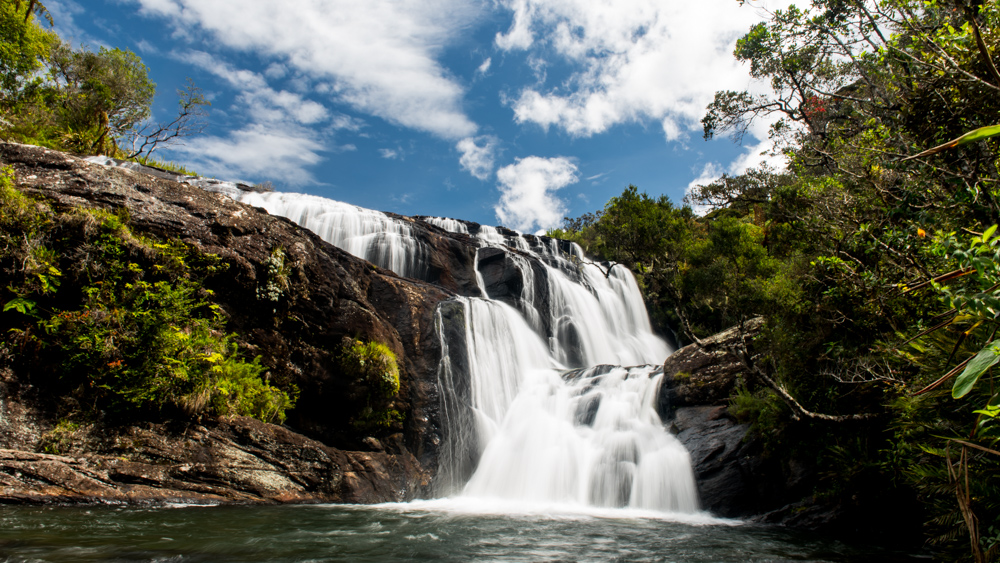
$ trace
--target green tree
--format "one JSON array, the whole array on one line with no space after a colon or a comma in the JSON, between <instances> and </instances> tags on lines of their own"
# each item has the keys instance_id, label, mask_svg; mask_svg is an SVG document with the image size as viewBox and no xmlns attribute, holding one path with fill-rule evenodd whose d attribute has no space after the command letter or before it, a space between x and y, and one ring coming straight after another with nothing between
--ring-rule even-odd
<instances>
[{"instance_id":1,"label":"green tree","mask_svg":"<svg viewBox=\"0 0 1000 563\"><path fill-rule=\"evenodd\" d=\"M59 125L64 129L86 134L81 149L105 153L114 146L113 142L149 118L156 85L148 79L148 69L136 54L128 50L100 48L96 53L86 50L75 51L65 44L60 44L51 51L50 72L56 87L52 94Z\"/></svg>"},{"instance_id":2,"label":"green tree","mask_svg":"<svg viewBox=\"0 0 1000 563\"><path fill-rule=\"evenodd\" d=\"M52 48L59 41L55 34L42 28L35 22L31 11L24 11L28 8L19 2L4 0L0 4L0 92L3 108L8 110L20 102L27 91L41 83L40 71L44 68Z\"/></svg>"}]
</instances>

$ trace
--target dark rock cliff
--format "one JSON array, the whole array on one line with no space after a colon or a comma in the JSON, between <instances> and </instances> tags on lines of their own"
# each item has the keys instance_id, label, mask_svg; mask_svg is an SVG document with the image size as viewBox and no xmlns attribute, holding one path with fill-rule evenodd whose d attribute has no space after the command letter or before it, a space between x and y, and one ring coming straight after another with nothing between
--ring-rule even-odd
<instances>
[{"instance_id":1,"label":"dark rock cliff","mask_svg":"<svg viewBox=\"0 0 1000 563\"><path fill-rule=\"evenodd\" d=\"M302 391L297 406L289 414L287 426L303 436L269 425L257 424L258 436L270 436L248 456L278 459L270 446L315 440L310 446L327 457L315 466L316 474L346 475L337 490L310 485L250 494L263 498L384 501L409 499L426 488L440 438L434 425L439 402L434 379L441 349L433 320L435 306L452 294L440 286L403 278L351 256L291 222L202 189L127 170L96 165L59 152L15 144L0 144L0 163L13 167L19 188L61 210L84 207L127 210L133 230L163 239L174 238L222 258L230 267L207 282L228 320L228 329L240 335L242 346L269 366L272 381L294 383ZM348 423L351 407L345 391L350 383L337 366L338 345L344 336L384 342L399 357L401 388L396 404L406 417L400 431L378 436L362 436ZM31 450L40 435L54 425L53 413L45 408L45 389L35 386L30 374L5 370L0 376L0 448ZM288 290L275 302L259 300L258 292L272 249L281 247L290 266ZM117 473L103 473L103 452L93 451L75 465L48 458L31 461L39 467L77 468L106 475L97 480L111 487ZM158 442L169 453L155 455L155 465L188 466L199 456L181 447L187 440L176 436ZM0 472L7 479L29 479L22 458L9 454L0 457ZM236 481L211 478L236 493L220 496L238 501L247 490ZM231 442L233 429L254 424L239 421L226 425L221 435ZM358 471L347 469L363 458L382 468ZM148 448L137 442L135 458L143 458ZM469 281L458 280L448 285L461 286ZM447 239L439 236L438 244L449 244ZM461 247L448 255L462 255Z\"/></svg>"}]
</instances>

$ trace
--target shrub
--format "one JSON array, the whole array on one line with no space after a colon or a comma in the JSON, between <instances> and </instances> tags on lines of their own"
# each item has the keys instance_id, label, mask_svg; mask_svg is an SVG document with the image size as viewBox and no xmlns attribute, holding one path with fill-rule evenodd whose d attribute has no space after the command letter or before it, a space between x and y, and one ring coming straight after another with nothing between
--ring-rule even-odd
<instances>
[{"instance_id":1,"label":"shrub","mask_svg":"<svg viewBox=\"0 0 1000 563\"><path fill-rule=\"evenodd\" d=\"M403 419L403 415L391 407L400 389L399 370L395 354L384 344L376 342L363 342L347 338L341 356L341 365L345 373L353 379L353 387L360 403L365 405L352 423L360 430L371 430L388 428Z\"/></svg>"}]
</instances>

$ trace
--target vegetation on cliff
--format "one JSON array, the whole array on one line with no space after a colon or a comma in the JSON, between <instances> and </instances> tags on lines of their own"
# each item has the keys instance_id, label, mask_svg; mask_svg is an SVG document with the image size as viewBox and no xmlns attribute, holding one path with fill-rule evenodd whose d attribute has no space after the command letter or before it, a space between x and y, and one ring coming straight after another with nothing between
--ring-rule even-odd
<instances>
[{"instance_id":1,"label":"vegetation on cliff","mask_svg":"<svg viewBox=\"0 0 1000 563\"><path fill-rule=\"evenodd\" d=\"M342 348L340 362L342 369L353 380L349 391L360 410L352 419L352 423L357 429L368 432L397 427L403 419L403 415L393 407L393 402L397 397L400 388L399 369L396 356L387 346L378 342L364 342L347 338Z\"/></svg>"},{"instance_id":2,"label":"vegetation on cliff","mask_svg":"<svg viewBox=\"0 0 1000 563\"><path fill-rule=\"evenodd\" d=\"M268 385L260 358L243 359L232 334L224 333L224 320L203 281L227 266L217 256L202 253L178 240L157 240L131 231L126 213L81 208L60 212L15 190L10 170L3 169L0 179L0 301L2 305L0 347L14 366L30 374L31 382L62 398L61 415L93 419L107 417L128 421L179 412L189 417L202 414L251 416L266 421L283 421L285 411L294 404L294 394Z\"/></svg>"},{"instance_id":3,"label":"vegetation on cliff","mask_svg":"<svg viewBox=\"0 0 1000 563\"><path fill-rule=\"evenodd\" d=\"M656 321L678 327L689 342L760 315L768 322L752 346L760 358L752 362L748 349L740 351L751 375L733 398L733 412L755 422L779 456L813 461L824 476L815 489L821 497L899 503L911 491L922 503L928 539L946 558L1000 559L1000 427L995 375L1000 284L997 225L1000 220L1000 142L990 134L1000 112L1000 78L994 58L1000 42L1000 2L886 0L875 4L842 0L813 0L808 7L777 11L738 41L735 53L771 91L719 91L703 121L706 137L730 132L739 140L755 118L770 117L774 149L789 158L786 170L760 168L695 189L688 200L708 211L702 218L630 187L595 214L567 221L565 230L551 234L577 240L592 252L632 267L641 279ZM947 143L977 129L979 140Z\"/></svg>"}]
</instances>

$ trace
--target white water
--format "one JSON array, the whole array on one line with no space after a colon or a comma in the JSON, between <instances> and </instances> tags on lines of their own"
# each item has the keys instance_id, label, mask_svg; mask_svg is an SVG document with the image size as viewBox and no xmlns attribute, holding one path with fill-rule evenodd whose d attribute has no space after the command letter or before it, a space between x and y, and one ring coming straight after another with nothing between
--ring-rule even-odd
<instances>
[{"instance_id":1,"label":"white water","mask_svg":"<svg viewBox=\"0 0 1000 563\"><path fill-rule=\"evenodd\" d=\"M281 192L255 193L216 185L211 188L244 203L267 210L271 214L285 217L312 231L328 242L354 255L369 261L405 277L421 278L426 270L428 252L424 245L415 238L411 228L406 222L394 219L383 213L324 198L302 194Z\"/></svg>"},{"instance_id":2,"label":"white water","mask_svg":"<svg viewBox=\"0 0 1000 563\"><path fill-rule=\"evenodd\" d=\"M422 217L419 219L450 232L457 233L468 234L468 229L465 224L457 220L449 218L431 217Z\"/></svg>"},{"instance_id":3,"label":"white water","mask_svg":"<svg viewBox=\"0 0 1000 563\"><path fill-rule=\"evenodd\" d=\"M443 355L439 369L444 433L437 484L442 493L526 504L622 508L694 514L699 506L688 452L665 428L654 407L661 377L656 367L672 350L652 332L638 287L626 268L613 268L609 273L586 261L577 245L562 253L556 241L504 234L496 228L482 226L476 234L481 245L504 248L522 274L524 283L518 309L488 298L477 267L483 297L457 297L445 305L454 309L451 321L463 324L459 332L446 330L441 306L436 314ZM340 248L404 276L420 278L426 269L427 251L407 222L348 204L303 194L244 192L229 183L195 180L196 184L292 220ZM454 232L468 232L466 225L450 219L428 218L428 222Z\"/></svg>"}]
</instances>

